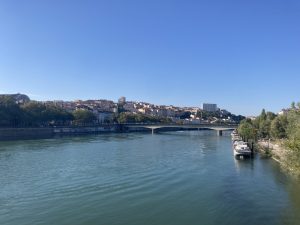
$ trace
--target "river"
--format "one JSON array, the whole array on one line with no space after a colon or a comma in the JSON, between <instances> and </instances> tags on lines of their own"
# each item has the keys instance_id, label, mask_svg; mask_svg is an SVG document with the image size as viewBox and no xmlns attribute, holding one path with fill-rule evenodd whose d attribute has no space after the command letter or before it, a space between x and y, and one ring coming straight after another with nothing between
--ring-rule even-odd
<instances>
[{"instance_id":1,"label":"river","mask_svg":"<svg viewBox=\"0 0 300 225\"><path fill-rule=\"evenodd\" d=\"M159 133L152 135L148 133L134 133L106 134L59 138L55 139L0 142L0 225L138 225L193 225L204 224L253 225L300 224L300 182L282 172L278 164L272 160L256 155L253 159L237 160L233 157L230 135L226 132L221 136L217 136L215 131L185 131Z\"/></svg>"}]
</instances>

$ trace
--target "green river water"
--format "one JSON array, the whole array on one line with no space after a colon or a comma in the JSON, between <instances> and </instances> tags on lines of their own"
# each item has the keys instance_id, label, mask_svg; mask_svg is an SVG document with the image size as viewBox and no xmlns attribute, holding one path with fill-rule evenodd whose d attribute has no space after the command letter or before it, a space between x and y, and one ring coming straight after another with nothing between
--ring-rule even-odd
<instances>
[{"instance_id":1,"label":"green river water","mask_svg":"<svg viewBox=\"0 0 300 225\"><path fill-rule=\"evenodd\" d=\"M270 159L265 159L257 154L253 159L237 160L233 156L230 134L226 133L222 136L217 136L215 131L186 131L182 132L169 132L154 134L142 133L109 134L69 137L55 139L0 142L0 225L135 225L194 225L203 224L254 225L300 224L300 182L282 172L278 164Z\"/></svg>"}]
</instances>

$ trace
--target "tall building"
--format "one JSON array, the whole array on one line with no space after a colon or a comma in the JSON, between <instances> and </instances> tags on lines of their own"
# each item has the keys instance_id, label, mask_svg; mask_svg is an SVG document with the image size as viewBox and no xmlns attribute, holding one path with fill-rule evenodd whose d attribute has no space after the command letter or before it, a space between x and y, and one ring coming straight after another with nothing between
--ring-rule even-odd
<instances>
[{"instance_id":1,"label":"tall building","mask_svg":"<svg viewBox=\"0 0 300 225\"><path fill-rule=\"evenodd\" d=\"M203 103L203 110L205 111L212 112L216 112L218 110L217 105L218 104Z\"/></svg>"},{"instance_id":2,"label":"tall building","mask_svg":"<svg viewBox=\"0 0 300 225\"><path fill-rule=\"evenodd\" d=\"M119 104L123 104L123 106L126 102L126 97L123 97L123 96L119 98L118 101Z\"/></svg>"}]
</instances>

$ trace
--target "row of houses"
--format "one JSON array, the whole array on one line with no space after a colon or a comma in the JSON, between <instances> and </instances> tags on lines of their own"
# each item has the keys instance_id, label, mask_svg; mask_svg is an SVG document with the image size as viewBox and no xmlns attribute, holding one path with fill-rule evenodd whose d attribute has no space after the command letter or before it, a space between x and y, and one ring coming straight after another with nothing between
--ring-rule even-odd
<instances>
[{"instance_id":1,"label":"row of houses","mask_svg":"<svg viewBox=\"0 0 300 225\"><path fill-rule=\"evenodd\" d=\"M68 111L72 112L76 110L88 110L94 113L97 118L97 121L101 123L107 122L112 120L116 113L120 112L129 112L135 114L143 114L153 116L170 118L174 121L178 121L182 115L186 112L191 112L191 116L190 120L200 120L196 116L197 112L201 109L197 107L181 107L161 105L157 105L145 102L127 101L123 99L115 103L109 100L86 100L64 101L44 101L43 104L51 104L63 108Z\"/></svg>"},{"instance_id":2,"label":"row of houses","mask_svg":"<svg viewBox=\"0 0 300 225\"><path fill-rule=\"evenodd\" d=\"M159 117L165 117L170 119L174 122L179 122L191 124L195 124L203 122L232 122L231 118L229 117L230 113L225 110L218 110L219 113L222 118L212 118L206 121L199 116L198 112L202 110L198 107L179 107L171 105L157 105L145 102L131 101L126 101L125 97L119 99L118 104L110 100L87 100L65 101L48 101L43 103L48 104L54 104L59 107L63 108L70 112L81 109L82 110L88 110L94 113L99 123L111 122L116 114L122 112L129 112L135 114L142 114Z\"/></svg>"}]
</instances>

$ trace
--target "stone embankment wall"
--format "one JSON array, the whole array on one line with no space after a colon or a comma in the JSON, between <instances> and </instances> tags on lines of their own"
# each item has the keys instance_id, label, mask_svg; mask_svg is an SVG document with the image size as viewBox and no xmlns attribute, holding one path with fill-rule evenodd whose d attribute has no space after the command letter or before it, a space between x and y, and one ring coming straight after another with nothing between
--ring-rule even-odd
<instances>
[{"instance_id":1,"label":"stone embankment wall","mask_svg":"<svg viewBox=\"0 0 300 225\"><path fill-rule=\"evenodd\" d=\"M29 139L49 138L51 138L53 135L53 129L51 128L0 128L0 140L10 140Z\"/></svg>"},{"instance_id":2,"label":"stone embankment wall","mask_svg":"<svg viewBox=\"0 0 300 225\"><path fill-rule=\"evenodd\" d=\"M53 128L53 131L54 135L67 134L76 134L93 133L110 132L114 132L118 131L118 127L116 126L97 126L95 127L69 127Z\"/></svg>"},{"instance_id":3,"label":"stone embankment wall","mask_svg":"<svg viewBox=\"0 0 300 225\"><path fill-rule=\"evenodd\" d=\"M58 135L62 135L83 134L94 133L111 132L115 132L119 131L119 127L116 125L112 125L110 126L106 126L84 127L65 127L43 128L0 128L0 141L3 140L17 140L32 139L51 138Z\"/></svg>"},{"instance_id":4,"label":"stone embankment wall","mask_svg":"<svg viewBox=\"0 0 300 225\"><path fill-rule=\"evenodd\" d=\"M51 138L55 136L69 135L84 134L103 133L108 132L151 132L151 129L140 127L134 127L128 128L123 126L115 125L92 126L80 127L64 127L42 128L0 128L0 141L7 140L15 140L34 139L38 139ZM197 130L195 127L190 129L166 127L167 128L160 128L154 132L167 131L191 130ZM202 128L198 130L206 130Z\"/></svg>"}]
</instances>

